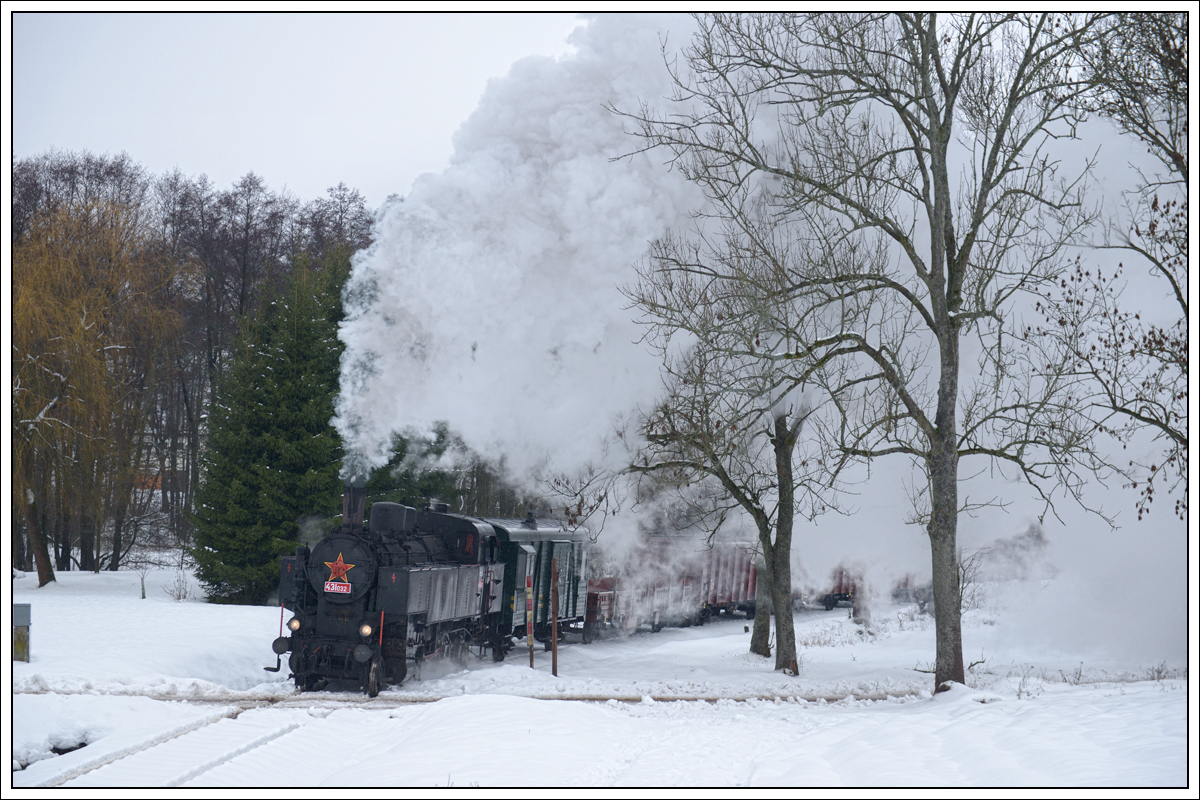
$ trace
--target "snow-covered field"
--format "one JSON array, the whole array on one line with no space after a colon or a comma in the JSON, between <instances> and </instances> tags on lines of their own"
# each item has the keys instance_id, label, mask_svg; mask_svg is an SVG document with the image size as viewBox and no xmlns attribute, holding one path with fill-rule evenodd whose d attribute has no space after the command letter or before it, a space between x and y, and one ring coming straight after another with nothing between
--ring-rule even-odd
<instances>
[{"instance_id":1,"label":"snow-covered field","mask_svg":"<svg viewBox=\"0 0 1200 800\"><path fill-rule=\"evenodd\" d=\"M850 621L844 609L796 614L803 674L793 678L772 671L773 661L748 654L747 620L726 617L703 625L561 647L558 678L551 674L551 655L538 648L533 671L522 648L501 664L479 659L469 670L426 675L371 699L346 693L296 694L286 672L264 673L280 623L279 609L212 605L168 597L176 573L151 572L143 601L137 573L59 573L58 582L39 591L34 574L13 578L13 602L32 604L31 663L12 662L12 787L551 786L576 787L651 786L1054 786L1187 787L1196 785L1195 763L1189 761L1186 664L1085 662L1071 653L1023 649L1004 635L1003 615L973 610L966 615L964 637L970 684L932 697L932 621L909 607L878 604L870 631Z\"/></svg>"}]
</instances>

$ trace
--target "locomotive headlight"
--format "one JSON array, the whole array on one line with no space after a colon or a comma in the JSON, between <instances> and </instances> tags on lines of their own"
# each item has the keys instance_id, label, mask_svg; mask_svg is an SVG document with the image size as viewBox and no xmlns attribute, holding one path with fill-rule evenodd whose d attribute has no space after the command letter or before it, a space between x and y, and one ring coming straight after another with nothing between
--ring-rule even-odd
<instances>
[{"instance_id":1,"label":"locomotive headlight","mask_svg":"<svg viewBox=\"0 0 1200 800\"><path fill-rule=\"evenodd\" d=\"M368 637L372 635L373 630L370 624L365 623L360 626L359 631L360 635L364 637Z\"/></svg>"},{"instance_id":2,"label":"locomotive headlight","mask_svg":"<svg viewBox=\"0 0 1200 800\"><path fill-rule=\"evenodd\" d=\"M294 632L299 630L301 626L301 623L299 619L294 616L287 624L288 629Z\"/></svg>"}]
</instances>

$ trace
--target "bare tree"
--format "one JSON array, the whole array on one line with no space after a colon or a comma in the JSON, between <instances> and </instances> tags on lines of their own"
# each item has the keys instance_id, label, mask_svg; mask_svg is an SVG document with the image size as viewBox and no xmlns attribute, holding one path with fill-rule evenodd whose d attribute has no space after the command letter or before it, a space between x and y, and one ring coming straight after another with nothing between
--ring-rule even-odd
<instances>
[{"instance_id":1,"label":"bare tree","mask_svg":"<svg viewBox=\"0 0 1200 800\"><path fill-rule=\"evenodd\" d=\"M13 492L27 511L25 520L35 559L44 555L40 539L57 532L58 568L101 569L104 522L114 520L115 553L120 552L121 524L140 465L139 444L145 427L143 412L160 342L174 339L177 319L162 303L161 286L170 280L170 266L149 264L146 243L148 235L138 210L97 200L35 215L13 248L14 321L12 402L15 461ZM39 581L54 580L39 562Z\"/></svg>"},{"instance_id":2,"label":"bare tree","mask_svg":"<svg viewBox=\"0 0 1200 800\"><path fill-rule=\"evenodd\" d=\"M1096 392L1090 402L1101 410L1104 428L1126 443L1135 432L1149 428L1164 445L1159 459L1149 464L1131 460L1125 470L1141 493L1138 505L1139 520L1149 510L1156 488L1165 484L1168 493L1183 488L1173 510L1182 519L1186 518L1188 499L1188 310L1187 287L1188 251L1188 16L1186 12L1119 14L1108 20L1100 44L1084 51L1088 76L1095 85L1089 104L1145 145L1161 167L1149 173L1139 171L1139 183L1129 196L1133 219L1111 231L1104 246L1127 251L1138 264L1144 264L1170 310L1155 323L1143 318L1149 309L1132 308L1120 290L1120 270L1108 276L1079 264L1069 279L1045 294L1043 310L1047 325L1030 330L1036 339L1070 346L1077 371L1091 380ZM1088 335L1074 338L1074 329L1083 326Z\"/></svg>"},{"instance_id":3,"label":"bare tree","mask_svg":"<svg viewBox=\"0 0 1200 800\"><path fill-rule=\"evenodd\" d=\"M270 191L262 178L251 172L241 178L227 191L222 193L219 200L223 215L222 235L224 253L232 269L226 275L236 314L241 318L252 314L263 297L278 289L286 277L285 262L292 249L288 234L291 222L299 203L287 194L277 195Z\"/></svg>"},{"instance_id":4,"label":"bare tree","mask_svg":"<svg viewBox=\"0 0 1200 800\"><path fill-rule=\"evenodd\" d=\"M359 191L348 188L343 182L327 190L327 196L310 202L301 209L299 216L305 231L305 250L315 258L320 259L339 249L349 254L369 246L373 217Z\"/></svg>"},{"instance_id":5,"label":"bare tree","mask_svg":"<svg viewBox=\"0 0 1200 800\"><path fill-rule=\"evenodd\" d=\"M819 490L826 477L822 458L797 447L812 412L811 399L787 361L762 357L778 346L765 320L786 315L777 305L788 300L771 278L780 274L771 252L759 249L760 220L741 207L730 209L723 234L714 246L701 237L689 242L669 237L654 244L637 284L625 291L648 325L647 339L661 354L666 385L663 399L640 422L644 445L630 469L687 492L694 522L716 534L738 508L754 522L764 563L762 589L769 593L770 601L756 603L755 633L750 650L767 656L770 606L776 610L776 669L799 673L791 606L791 558L796 511L810 520L828 507ZM682 338L692 342L680 352L671 343Z\"/></svg>"},{"instance_id":6,"label":"bare tree","mask_svg":"<svg viewBox=\"0 0 1200 800\"><path fill-rule=\"evenodd\" d=\"M937 640L935 691L964 680L957 545L957 516L980 502L959 497L960 460L979 456L997 470L1013 469L1051 505L1060 488L1079 498L1084 482L1101 466L1091 451L1095 424L1079 414L1079 379L1023 348L1015 315L1024 296L1058 280L1066 248L1092 221L1082 205L1082 173L1064 179L1052 150L1054 139L1072 138L1081 119L1077 101L1087 88L1077 68L1081 50L1095 43L1099 30L1094 17L1026 14L798 14L701 16L698 34L682 54L687 68L674 70L677 106L664 115L645 105L634 117L648 146L668 148L677 166L721 208L734 208L748 187L760 185L792 241L780 266L781 299L760 319L767 358L790 365L796 379L815 380L838 413L821 425L822 435L841 458L833 473L853 461L906 455L916 467L914 521L924 525L931 545ZM963 375L963 342L977 364Z\"/></svg>"}]
</instances>

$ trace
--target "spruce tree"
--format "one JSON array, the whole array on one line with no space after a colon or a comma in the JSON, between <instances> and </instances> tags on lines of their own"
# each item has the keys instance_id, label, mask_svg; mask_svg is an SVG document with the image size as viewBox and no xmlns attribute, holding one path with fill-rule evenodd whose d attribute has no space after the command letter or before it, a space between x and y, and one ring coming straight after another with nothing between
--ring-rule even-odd
<instances>
[{"instance_id":1,"label":"spruce tree","mask_svg":"<svg viewBox=\"0 0 1200 800\"><path fill-rule=\"evenodd\" d=\"M210 421L209 445L204 460L205 471L195 514L197 575L212 602L263 603L279 585L279 557L295 548L303 523L336 514L341 491L337 477L341 454L340 440L331 424L341 348L335 332L341 315L340 290L346 271L340 263L317 273L301 265L281 295L267 307L261 320L244 333L233 364L219 388Z\"/></svg>"}]
</instances>

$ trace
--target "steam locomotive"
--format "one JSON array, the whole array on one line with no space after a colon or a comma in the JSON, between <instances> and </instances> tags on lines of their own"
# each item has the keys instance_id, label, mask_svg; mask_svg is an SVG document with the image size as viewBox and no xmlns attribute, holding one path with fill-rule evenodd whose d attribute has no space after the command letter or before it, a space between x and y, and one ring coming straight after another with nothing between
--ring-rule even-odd
<instances>
[{"instance_id":1,"label":"steam locomotive","mask_svg":"<svg viewBox=\"0 0 1200 800\"><path fill-rule=\"evenodd\" d=\"M343 494L343 526L311 548L299 546L294 555L281 558L280 604L294 614L287 624L288 633L272 642L278 663L267 671L279 671L282 656L289 652L288 667L297 687L305 691L339 683L355 683L372 698L387 685L404 681L411 663L417 672L430 659L442 657L464 664L475 648L499 662L513 645L512 638L527 631L527 604L533 608L533 636L548 647L555 617L560 630L582 630L586 620L587 566L586 534L536 520L530 515L523 520L482 519L449 513L445 504L430 503L421 511L395 503L375 501L365 522L365 490L361 484L350 484ZM558 607L551 607L551 560L558 560Z\"/></svg>"}]
</instances>

